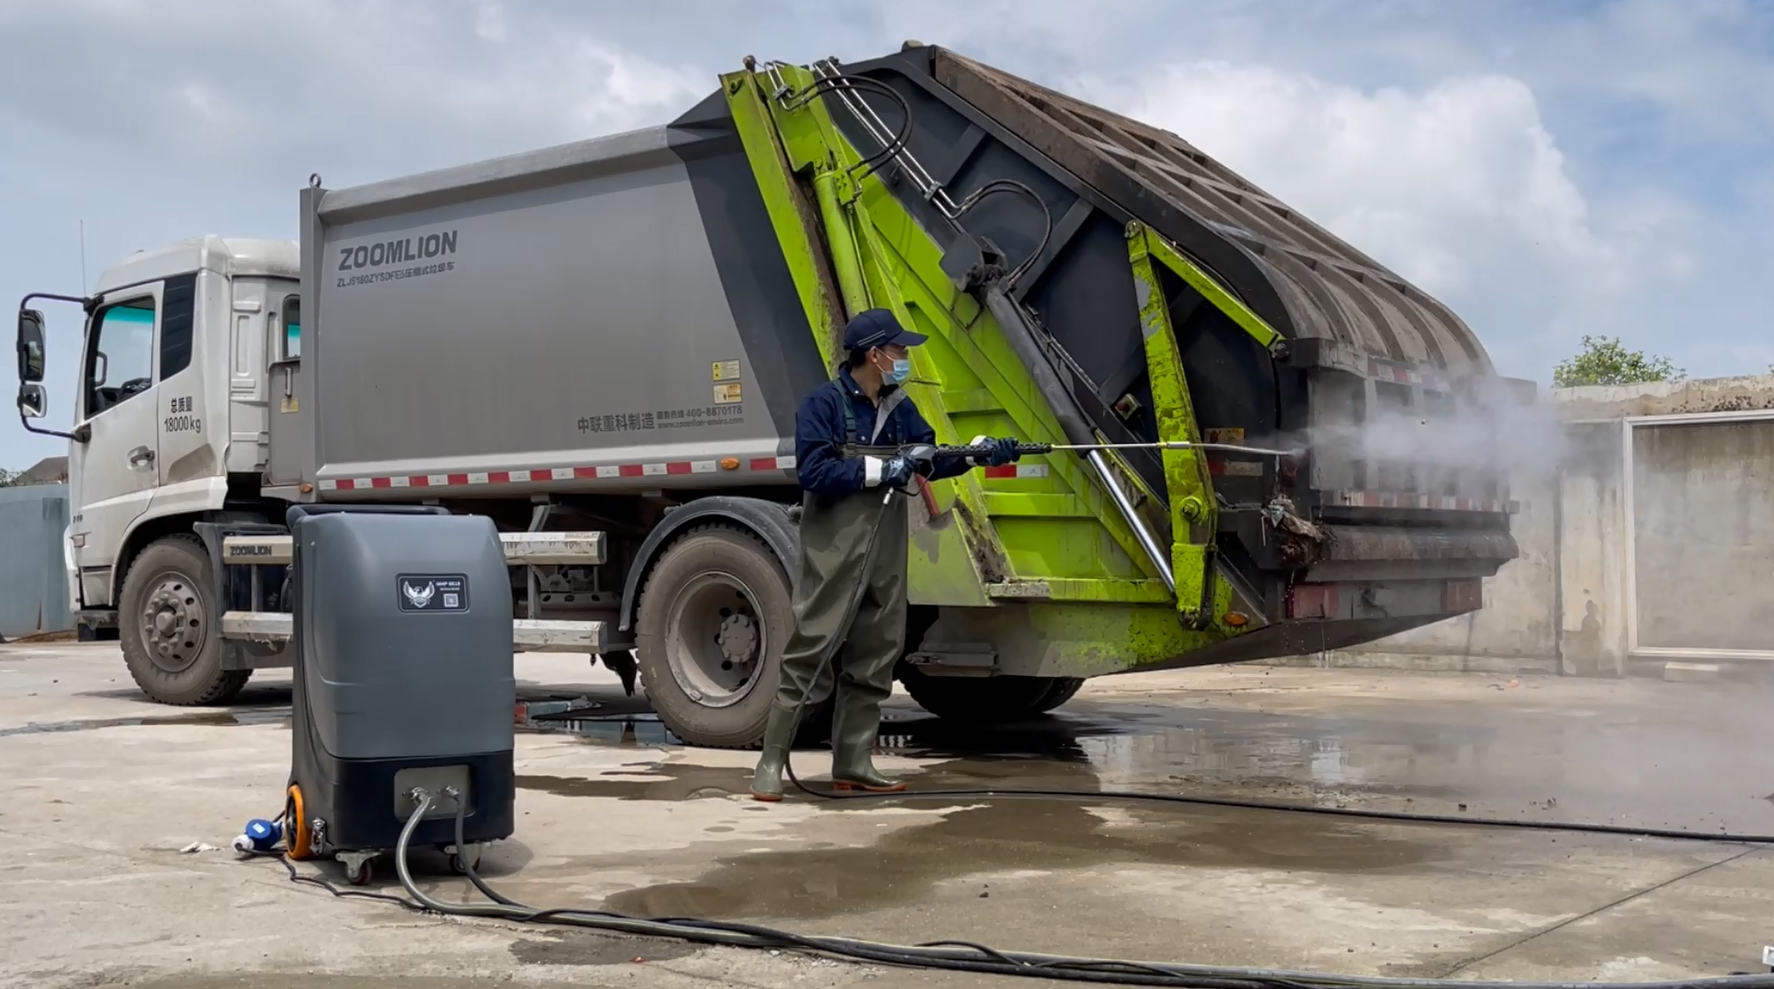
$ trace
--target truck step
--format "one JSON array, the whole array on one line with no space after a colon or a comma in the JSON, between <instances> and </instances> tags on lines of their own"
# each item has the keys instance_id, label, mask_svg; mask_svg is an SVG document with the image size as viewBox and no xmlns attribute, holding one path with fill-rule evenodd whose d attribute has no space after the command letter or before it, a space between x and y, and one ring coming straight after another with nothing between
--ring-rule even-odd
<instances>
[{"instance_id":1,"label":"truck step","mask_svg":"<svg viewBox=\"0 0 1774 989\"><path fill-rule=\"evenodd\" d=\"M555 652L581 654L599 654L605 649L607 623L600 621L577 621L517 619L513 621L513 652ZM228 611L222 617L223 638L268 643L287 642L293 637L293 615L282 612Z\"/></svg>"},{"instance_id":2,"label":"truck step","mask_svg":"<svg viewBox=\"0 0 1774 989\"><path fill-rule=\"evenodd\" d=\"M601 565L606 559L606 538L603 532L572 531L568 532L499 533L507 564L514 566L566 565L587 566ZM293 549L292 536L283 535L228 536L223 540L222 555L224 564L251 565L286 565L291 562Z\"/></svg>"}]
</instances>

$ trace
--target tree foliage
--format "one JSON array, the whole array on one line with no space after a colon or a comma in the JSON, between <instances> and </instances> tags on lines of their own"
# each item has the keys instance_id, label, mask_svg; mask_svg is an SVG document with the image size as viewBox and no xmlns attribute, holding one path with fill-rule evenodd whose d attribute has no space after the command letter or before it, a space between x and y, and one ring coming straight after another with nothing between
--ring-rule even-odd
<instances>
[{"instance_id":1,"label":"tree foliage","mask_svg":"<svg viewBox=\"0 0 1774 989\"><path fill-rule=\"evenodd\" d=\"M8 487L14 485L22 476L24 471L11 471L0 467L0 487Z\"/></svg>"},{"instance_id":2,"label":"tree foliage","mask_svg":"<svg viewBox=\"0 0 1774 989\"><path fill-rule=\"evenodd\" d=\"M1554 370L1554 383L1556 387L1630 384L1663 381L1681 381L1685 376L1685 370L1675 367L1671 359L1628 349L1615 337L1583 335L1580 353L1557 363Z\"/></svg>"}]
</instances>

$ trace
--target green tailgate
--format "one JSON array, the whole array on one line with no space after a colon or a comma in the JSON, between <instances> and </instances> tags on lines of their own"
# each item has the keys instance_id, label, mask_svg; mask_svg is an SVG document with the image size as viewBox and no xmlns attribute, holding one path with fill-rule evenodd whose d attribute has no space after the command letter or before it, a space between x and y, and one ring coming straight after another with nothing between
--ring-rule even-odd
<instances>
[{"instance_id":1,"label":"green tailgate","mask_svg":"<svg viewBox=\"0 0 1774 989\"><path fill-rule=\"evenodd\" d=\"M1125 488L1136 493L1146 523L1170 542L1177 593L1172 595L1111 499L1075 453L1025 457L1014 477L980 471L932 485L923 510L915 510L909 575L912 604L993 608L994 641L1025 641L1043 650L1042 675L1089 675L1162 661L1238 633L1225 619L1233 593L1214 568L1215 498L1207 462L1197 451L1173 450L1163 453L1165 491L1154 493L1126 463L1114 460ZM1011 435L1027 441L1065 443L1060 426L993 318L974 297L957 289L941 268L942 252L834 124L822 99L805 99L815 77L801 67L777 66L773 73L741 72L722 77L729 104L812 326L822 328L819 346L829 364L836 364L836 334L849 312L886 307L931 341L913 352L914 374L907 388L943 443L960 444L977 435ZM1162 440L1200 441L1157 267L1170 269L1257 336L1275 332L1151 231L1136 223L1127 229L1128 262L1144 328L1145 353Z\"/></svg>"}]
</instances>

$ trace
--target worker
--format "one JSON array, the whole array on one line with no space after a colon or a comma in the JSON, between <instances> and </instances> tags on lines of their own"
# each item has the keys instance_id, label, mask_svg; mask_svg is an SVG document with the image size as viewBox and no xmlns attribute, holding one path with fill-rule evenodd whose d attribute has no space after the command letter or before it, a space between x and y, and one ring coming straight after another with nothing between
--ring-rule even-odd
<instances>
[{"instance_id":1,"label":"worker","mask_svg":"<svg viewBox=\"0 0 1774 989\"><path fill-rule=\"evenodd\" d=\"M783 792L782 773L795 732L797 709L812 710L836 689L832 775L835 789L892 792L904 789L904 783L882 776L873 765L871 755L880 720L880 704L891 695L893 669L905 647L908 498L894 495L883 508L884 489L915 490L917 473L932 481L957 476L980 463L999 466L1018 459L1016 440L977 438L971 446L990 448L985 456L942 455L918 465L893 451L910 444L934 444L936 436L901 386L910 375L909 349L928 338L904 328L890 310L870 309L851 318L843 334L844 359L834 378L805 397L796 415L796 464L804 501L800 524L801 558L792 607L796 625L783 653L779 680L751 790L756 800L779 801ZM846 610L861 584L861 597L849 627L845 628ZM843 642L836 664L821 664L835 642ZM877 540L864 573L871 535Z\"/></svg>"}]
</instances>

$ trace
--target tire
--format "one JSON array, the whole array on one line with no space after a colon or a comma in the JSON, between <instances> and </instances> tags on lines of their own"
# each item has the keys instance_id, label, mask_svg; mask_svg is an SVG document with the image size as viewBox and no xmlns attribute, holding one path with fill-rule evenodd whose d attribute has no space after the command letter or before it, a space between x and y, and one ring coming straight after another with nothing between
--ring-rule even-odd
<instances>
[{"instance_id":1,"label":"tire","mask_svg":"<svg viewBox=\"0 0 1774 989\"><path fill-rule=\"evenodd\" d=\"M1077 688L1065 693L1065 686L1072 678L1009 676L979 677L931 676L909 665L902 670L901 681L913 699L929 713L945 718L976 724L996 723L1044 712L1064 703Z\"/></svg>"},{"instance_id":2,"label":"tire","mask_svg":"<svg viewBox=\"0 0 1774 989\"><path fill-rule=\"evenodd\" d=\"M1032 713L1048 713L1060 707L1072 699L1085 683L1085 678L1059 677L1052 679L1052 685L1049 692Z\"/></svg>"},{"instance_id":3,"label":"tire","mask_svg":"<svg viewBox=\"0 0 1774 989\"><path fill-rule=\"evenodd\" d=\"M187 706L225 703L239 693L252 671L222 669L221 609L216 601L210 559L195 536L179 535L161 539L147 546L127 569L119 599L119 636L125 660L134 681L151 700L168 705Z\"/></svg>"},{"instance_id":4,"label":"tire","mask_svg":"<svg viewBox=\"0 0 1774 989\"><path fill-rule=\"evenodd\" d=\"M747 748L760 744L778 683L782 653L794 626L791 582L772 552L760 540L735 528L718 525L694 529L670 545L649 572L639 600L636 615L636 652L640 677L652 705L668 729L691 745L722 748ZM818 723L811 710L803 721L812 730Z\"/></svg>"}]
</instances>

